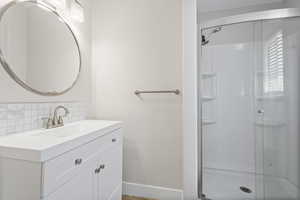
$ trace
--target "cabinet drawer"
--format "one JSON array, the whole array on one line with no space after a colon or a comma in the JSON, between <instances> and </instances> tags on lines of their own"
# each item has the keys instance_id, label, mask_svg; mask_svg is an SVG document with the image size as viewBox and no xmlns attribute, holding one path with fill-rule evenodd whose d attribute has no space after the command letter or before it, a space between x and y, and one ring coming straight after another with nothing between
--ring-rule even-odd
<instances>
[{"instance_id":1,"label":"cabinet drawer","mask_svg":"<svg viewBox=\"0 0 300 200\"><path fill-rule=\"evenodd\" d=\"M99 154L99 152L103 151L107 148L111 147L114 145L120 145L122 141L122 137L119 129L115 131L102 137L101 137L77 148L59 156L56 158L44 163L42 170L43 178L42 197L44 197L55 191L64 184L74 178L79 174L81 170L85 170L87 167L89 162L95 155Z\"/></svg>"}]
</instances>

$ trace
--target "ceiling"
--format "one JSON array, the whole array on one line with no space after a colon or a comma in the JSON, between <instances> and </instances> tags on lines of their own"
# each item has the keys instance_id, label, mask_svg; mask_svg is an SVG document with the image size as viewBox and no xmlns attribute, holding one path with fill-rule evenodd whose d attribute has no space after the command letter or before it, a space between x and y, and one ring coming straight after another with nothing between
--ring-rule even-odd
<instances>
[{"instance_id":1,"label":"ceiling","mask_svg":"<svg viewBox=\"0 0 300 200\"><path fill-rule=\"evenodd\" d=\"M231 9L244 7L257 5L271 3L279 3L283 1L284 0L199 0L199 8L200 12L205 12L221 10L226 10Z\"/></svg>"}]
</instances>

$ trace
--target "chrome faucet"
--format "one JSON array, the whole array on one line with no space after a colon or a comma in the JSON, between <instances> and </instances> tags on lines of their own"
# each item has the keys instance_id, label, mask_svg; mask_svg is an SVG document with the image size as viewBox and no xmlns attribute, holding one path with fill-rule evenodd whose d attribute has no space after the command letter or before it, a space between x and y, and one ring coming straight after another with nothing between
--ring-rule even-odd
<instances>
[{"instance_id":1,"label":"chrome faucet","mask_svg":"<svg viewBox=\"0 0 300 200\"><path fill-rule=\"evenodd\" d=\"M55 108L53 118L50 113L49 119L48 117L47 120L48 120L45 128L48 129L60 127L64 126L63 116L64 117L65 117L70 113L68 109L65 107L60 105ZM64 115L60 115L59 114L59 117L57 113L59 109L64 109L65 113Z\"/></svg>"}]
</instances>

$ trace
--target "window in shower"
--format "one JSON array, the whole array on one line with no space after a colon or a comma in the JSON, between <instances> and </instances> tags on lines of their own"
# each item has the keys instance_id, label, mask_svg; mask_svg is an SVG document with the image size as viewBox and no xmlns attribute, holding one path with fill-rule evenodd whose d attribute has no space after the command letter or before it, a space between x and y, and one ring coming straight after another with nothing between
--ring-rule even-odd
<instances>
[{"instance_id":1,"label":"window in shower","mask_svg":"<svg viewBox=\"0 0 300 200\"><path fill-rule=\"evenodd\" d=\"M265 66L264 85L264 94L269 96L283 95L284 89L284 67L283 46L283 32L279 31L269 39L270 40L266 42L265 52L266 50L266 62Z\"/></svg>"}]
</instances>

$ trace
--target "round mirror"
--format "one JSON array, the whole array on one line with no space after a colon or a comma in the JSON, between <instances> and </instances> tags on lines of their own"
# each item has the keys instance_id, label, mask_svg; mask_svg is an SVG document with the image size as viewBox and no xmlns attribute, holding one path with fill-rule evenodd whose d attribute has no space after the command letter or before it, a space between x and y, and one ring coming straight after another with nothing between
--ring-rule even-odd
<instances>
[{"instance_id":1,"label":"round mirror","mask_svg":"<svg viewBox=\"0 0 300 200\"><path fill-rule=\"evenodd\" d=\"M65 19L56 12L54 8L44 3L29 1L12 2L3 8L0 14L0 61L3 67L14 80L24 88L40 95L51 96L60 95L70 90L75 84L79 77L81 65L81 56L79 44L70 26Z\"/></svg>"}]
</instances>

